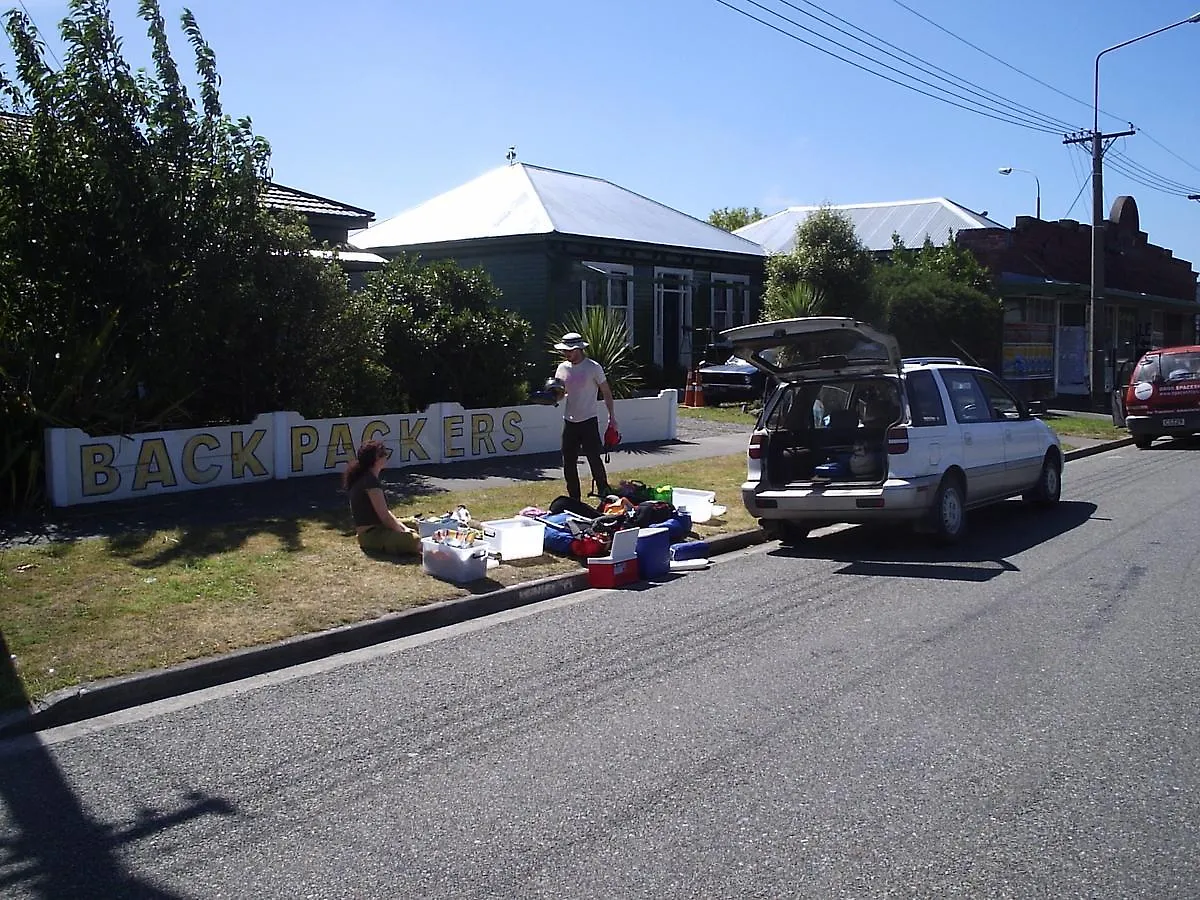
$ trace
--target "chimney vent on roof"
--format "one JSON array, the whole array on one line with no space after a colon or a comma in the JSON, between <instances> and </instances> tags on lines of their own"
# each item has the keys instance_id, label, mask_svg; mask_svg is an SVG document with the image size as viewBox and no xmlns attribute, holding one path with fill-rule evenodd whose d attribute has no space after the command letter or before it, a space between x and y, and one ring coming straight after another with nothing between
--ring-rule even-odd
<instances>
[{"instance_id":1,"label":"chimney vent on roof","mask_svg":"<svg viewBox=\"0 0 1200 900\"><path fill-rule=\"evenodd\" d=\"M517 157L516 146L510 146L507 151L506 158L510 166L515 165Z\"/></svg>"}]
</instances>

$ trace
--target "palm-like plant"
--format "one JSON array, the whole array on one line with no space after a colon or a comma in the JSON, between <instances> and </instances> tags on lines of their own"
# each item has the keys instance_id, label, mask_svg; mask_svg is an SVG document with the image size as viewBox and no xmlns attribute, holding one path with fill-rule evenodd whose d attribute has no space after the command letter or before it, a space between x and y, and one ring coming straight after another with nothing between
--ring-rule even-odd
<instances>
[{"instance_id":1,"label":"palm-like plant","mask_svg":"<svg viewBox=\"0 0 1200 900\"><path fill-rule=\"evenodd\" d=\"M639 368L634 355L635 347L629 343L629 335L624 316L602 307L587 307L586 313L573 312L564 317L563 322L552 325L547 341L548 348L556 360L560 356L553 346L564 333L575 332L581 334L588 343L587 354L602 366L614 397L618 399L632 397L641 383Z\"/></svg>"},{"instance_id":2,"label":"palm-like plant","mask_svg":"<svg viewBox=\"0 0 1200 900\"><path fill-rule=\"evenodd\" d=\"M764 299L762 315L764 321L795 318L801 318L820 315L824 312L825 296L822 290L809 282L797 281L780 292L769 292Z\"/></svg>"}]
</instances>

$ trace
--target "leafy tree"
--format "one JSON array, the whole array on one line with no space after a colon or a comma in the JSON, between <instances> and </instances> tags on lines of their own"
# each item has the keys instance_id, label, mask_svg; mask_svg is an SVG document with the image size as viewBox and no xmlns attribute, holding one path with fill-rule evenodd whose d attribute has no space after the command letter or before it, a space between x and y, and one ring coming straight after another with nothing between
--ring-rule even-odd
<instances>
[{"instance_id":1,"label":"leafy tree","mask_svg":"<svg viewBox=\"0 0 1200 900\"><path fill-rule=\"evenodd\" d=\"M6 15L5 26L15 59L15 77L0 70L0 108L25 115L0 132L0 261L0 482L7 486L0 503L25 504L34 496L40 464L40 430L47 425L73 425L93 432L240 420L271 409L294 408L308 415L332 414L352 399L376 364L368 338L350 314L346 279L333 264L319 262L306 253L311 238L298 220L280 221L260 203L269 168L270 146L253 132L249 118L233 120L222 109L214 54L188 11L180 18L199 80L195 101L179 77L157 0L140 0L137 12L146 25L152 60L151 71L131 70L104 0L73 0L59 30L66 48L61 69L51 68L30 19L17 10Z\"/></svg>"},{"instance_id":2,"label":"leafy tree","mask_svg":"<svg viewBox=\"0 0 1200 900\"><path fill-rule=\"evenodd\" d=\"M856 235L853 225L845 215L828 207L823 207L810 214L797 229L795 248L791 252L772 255L766 262L766 282L763 305L764 310L786 308L796 285L802 283L809 285L821 314L855 318L867 321L876 321L882 312L874 294L873 285L874 264L870 255Z\"/></svg>"},{"instance_id":3,"label":"leafy tree","mask_svg":"<svg viewBox=\"0 0 1200 900\"><path fill-rule=\"evenodd\" d=\"M765 218L763 211L757 207L751 208L743 207L714 209L710 214L707 221L712 225L730 232L735 231L747 225Z\"/></svg>"},{"instance_id":4,"label":"leafy tree","mask_svg":"<svg viewBox=\"0 0 1200 900\"><path fill-rule=\"evenodd\" d=\"M381 359L388 372L383 389L390 407L418 411L437 401L457 401L469 409L506 405L523 400L529 374L524 352L532 335L531 325L515 313L499 308L500 293L489 276L481 267L465 270L449 259L422 264L416 256L400 255L379 272L370 275L356 302L375 315L381 336Z\"/></svg>"},{"instance_id":5,"label":"leafy tree","mask_svg":"<svg viewBox=\"0 0 1200 900\"><path fill-rule=\"evenodd\" d=\"M551 326L547 339L547 347L557 364L561 357L553 345L558 342L563 334L573 332L581 334L588 342L587 354L603 367L607 381L615 399L631 398L642 383L639 364L636 359L637 347L630 345L628 328L624 316L602 307L592 306L584 313L576 311L567 315L562 322Z\"/></svg>"},{"instance_id":6,"label":"leafy tree","mask_svg":"<svg viewBox=\"0 0 1200 900\"><path fill-rule=\"evenodd\" d=\"M940 355L963 357L992 368L998 366L1003 313L1002 304L993 293L992 283L987 271L967 249L956 246L952 239L943 247L934 247L928 237L920 251L908 250L896 236L891 260L879 266L876 273L877 293L887 301L886 330L896 337L904 353L911 356Z\"/></svg>"}]
</instances>

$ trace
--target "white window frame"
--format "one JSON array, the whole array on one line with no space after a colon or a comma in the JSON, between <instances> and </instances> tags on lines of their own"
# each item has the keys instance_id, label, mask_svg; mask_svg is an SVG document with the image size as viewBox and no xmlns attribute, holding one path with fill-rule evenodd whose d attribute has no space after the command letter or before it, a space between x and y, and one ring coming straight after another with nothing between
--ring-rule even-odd
<instances>
[{"instance_id":1,"label":"white window frame","mask_svg":"<svg viewBox=\"0 0 1200 900\"><path fill-rule=\"evenodd\" d=\"M634 271L633 265L601 262L585 262L581 264L593 272L581 278L580 290L581 313L586 316L588 309L588 291L589 283L594 284L599 277L604 276L605 292L603 299L605 307L610 310L623 309L625 323L629 345L634 344L634 312L636 289L633 277ZM620 292L614 289L621 282L628 283L628 292L624 297L627 303L613 302L622 300ZM612 276L621 276L619 279Z\"/></svg>"},{"instance_id":2,"label":"white window frame","mask_svg":"<svg viewBox=\"0 0 1200 900\"><path fill-rule=\"evenodd\" d=\"M741 314L742 324L750 324L750 277L746 275L738 275L722 273L712 273L710 277L712 286L710 300L709 320L712 325L713 340L715 341L720 331L734 326L735 299L740 293L741 299ZM718 304L718 293L724 301L720 308L727 316L727 324L722 328L716 327ZM742 290L735 289L738 285Z\"/></svg>"},{"instance_id":3,"label":"white window frame","mask_svg":"<svg viewBox=\"0 0 1200 900\"><path fill-rule=\"evenodd\" d=\"M689 339L685 345L681 334L679 346L679 363L686 371L691 369L693 356L691 339L693 320L691 299L694 287L694 270L655 266L654 273L655 294L654 299L654 363L660 367L664 365L663 308L665 293L661 278L665 275L680 276L682 289L678 298L679 320L683 335L688 335Z\"/></svg>"}]
</instances>

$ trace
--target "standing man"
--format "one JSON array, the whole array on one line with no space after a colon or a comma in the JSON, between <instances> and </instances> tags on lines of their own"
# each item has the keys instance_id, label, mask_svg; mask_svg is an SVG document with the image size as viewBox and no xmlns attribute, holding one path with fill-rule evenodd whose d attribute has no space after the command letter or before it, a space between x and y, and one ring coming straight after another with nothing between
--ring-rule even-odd
<instances>
[{"instance_id":1,"label":"standing man","mask_svg":"<svg viewBox=\"0 0 1200 900\"><path fill-rule=\"evenodd\" d=\"M602 447L596 409L597 392L602 396L609 415L609 421L616 427L613 396L602 366L586 354L587 341L578 333L571 332L564 335L554 347L564 356L554 375L563 384L566 395L562 441L562 456L565 481L568 495L575 500L582 499L577 464L578 455L581 449L588 461L597 492L602 497L609 493L606 473L602 458Z\"/></svg>"}]
</instances>

